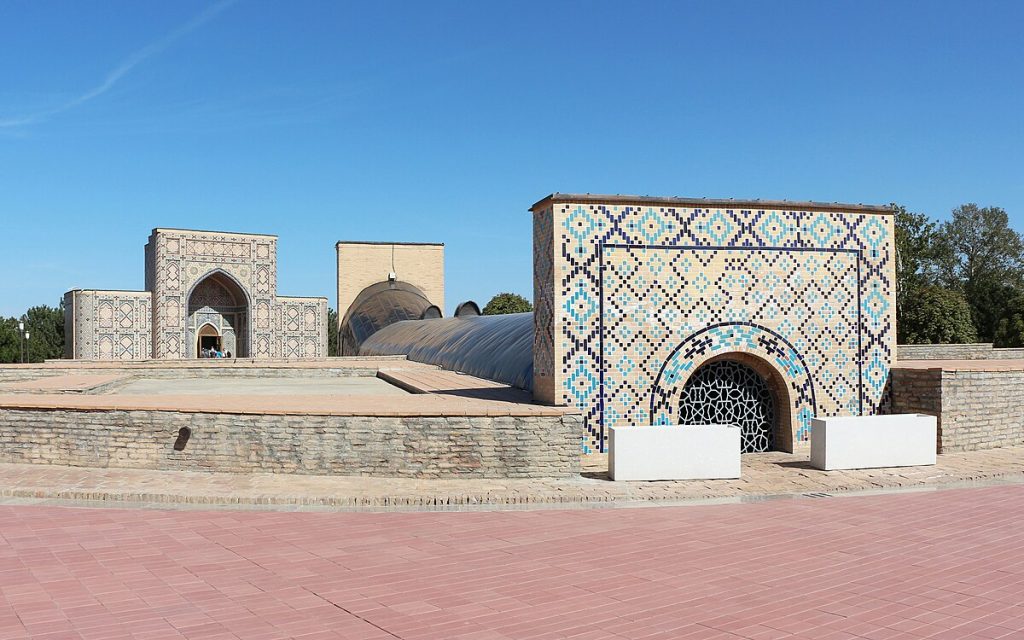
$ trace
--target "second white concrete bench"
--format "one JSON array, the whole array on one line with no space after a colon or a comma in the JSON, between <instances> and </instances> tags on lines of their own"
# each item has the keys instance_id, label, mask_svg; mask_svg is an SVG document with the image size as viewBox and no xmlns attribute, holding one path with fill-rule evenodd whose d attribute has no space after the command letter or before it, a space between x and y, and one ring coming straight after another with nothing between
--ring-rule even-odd
<instances>
[{"instance_id":1,"label":"second white concrete bench","mask_svg":"<svg viewBox=\"0 0 1024 640\"><path fill-rule=\"evenodd\" d=\"M815 468L828 470L933 465L936 461L937 442L936 438L937 422L934 416L915 414L816 418L812 420L810 464Z\"/></svg>"},{"instance_id":2,"label":"second white concrete bench","mask_svg":"<svg viewBox=\"0 0 1024 640\"><path fill-rule=\"evenodd\" d=\"M611 427L609 438L609 472L612 480L679 480L739 478L741 473L740 452L740 427L728 425L673 425L669 426L643 426Z\"/></svg>"}]
</instances>

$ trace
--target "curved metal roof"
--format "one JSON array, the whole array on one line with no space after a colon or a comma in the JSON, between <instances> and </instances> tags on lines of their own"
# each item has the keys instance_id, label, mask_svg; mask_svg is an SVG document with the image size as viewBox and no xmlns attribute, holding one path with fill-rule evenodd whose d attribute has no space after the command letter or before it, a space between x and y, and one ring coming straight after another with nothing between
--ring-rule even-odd
<instances>
[{"instance_id":1,"label":"curved metal roof","mask_svg":"<svg viewBox=\"0 0 1024 640\"><path fill-rule=\"evenodd\" d=\"M360 346L366 339L383 328L394 323L407 320L420 320L433 306L422 291L409 283L397 281L395 282L382 282L369 286L358 295L348 309L340 327L341 355L357 355L360 351Z\"/></svg>"},{"instance_id":2,"label":"curved metal roof","mask_svg":"<svg viewBox=\"0 0 1024 640\"><path fill-rule=\"evenodd\" d=\"M468 300L458 305L454 313L454 317L459 317L478 316L482 315L480 308L476 302L471 300Z\"/></svg>"},{"instance_id":3,"label":"curved metal roof","mask_svg":"<svg viewBox=\"0 0 1024 640\"><path fill-rule=\"evenodd\" d=\"M526 390L532 390L533 364L533 313L401 321L382 328L362 342L359 355L406 355L410 360L436 365L446 369L500 382Z\"/></svg>"}]
</instances>

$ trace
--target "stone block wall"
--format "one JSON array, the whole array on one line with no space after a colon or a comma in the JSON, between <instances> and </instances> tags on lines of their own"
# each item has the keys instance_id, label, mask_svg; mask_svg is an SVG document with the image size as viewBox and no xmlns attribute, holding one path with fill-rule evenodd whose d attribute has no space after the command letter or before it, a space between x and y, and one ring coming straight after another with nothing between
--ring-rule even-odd
<instances>
[{"instance_id":1,"label":"stone block wall","mask_svg":"<svg viewBox=\"0 0 1024 640\"><path fill-rule=\"evenodd\" d=\"M1024 359L1024 349L1018 348L1002 348L996 349L992 343L969 343L961 344L898 345L897 350L897 360L971 360L994 359Z\"/></svg>"},{"instance_id":2,"label":"stone block wall","mask_svg":"<svg viewBox=\"0 0 1024 640\"><path fill-rule=\"evenodd\" d=\"M579 473L578 439L581 427L580 416L365 417L188 413L169 411L101 411L4 409L0 411L0 462L81 466L244 473L263 472L277 473L438 478L446 477L499 478L566 477ZM192 432L181 451L174 448L183 428Z\"/></svg>"},{"instance_id":3,"label":"stone block wall","mask_svg":"<svg viewBox=\"0 0 1024 640\"><path fill-rule=\"evenodd\" d=\"M994 370L933 368L932 369L895 367L892 373L892 412L897 413L920 413L938 416L938 451L942 453L1020 445L1024 443L1024 402L1020 401L1024 393L1024 367L1018 370Z\"/></svg>"}]
</instances>

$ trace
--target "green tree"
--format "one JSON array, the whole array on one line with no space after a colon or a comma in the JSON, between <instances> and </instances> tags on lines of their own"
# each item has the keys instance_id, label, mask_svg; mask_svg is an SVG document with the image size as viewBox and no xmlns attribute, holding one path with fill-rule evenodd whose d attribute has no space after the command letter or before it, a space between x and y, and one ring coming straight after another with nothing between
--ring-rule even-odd
<instances>
[{"instance_id":1,"label":"green tree","mask_svg":"<svg viewBox=\"0 0 1024 640\"><path fill-rule=\"evenodd\" d=\"M56 307L41 305L30 308L25 315L25 327L31 338L27 341L28 350L28 362L40 362L44 360L62 358L64 354L64 316L63 301Z\"/></svg>"},{"instance_id":2,"label":"green tree","mask_svg":"<svg viewBox=\"0 0 1024 640\"><path fill-rule=\"evenodd\" d=\"M999 320L994 337L995 347L1024 347L1024 293L1019 292L1008 300L1004 308L1003 316Z\"/></svg>"},{"instance_id":3,"label":"green tree","mask_svg":"<svg viewBox=\"0 0 1024 640\"><path fill-rule=\"evenodd\" d=\"M338 325L338 315L336 310L329 308L327 317L328 355L332 357L340 355L340 349Z\"/></svg>"},{"instance_id":4,"label":"green tree","mask_svg":"<svg viewBox=\"0 0 1024 640\"><path fill-rule=\"evenodd\" d=\"M977 341L977 334L972 319L970 306L962 293L933 285L927 285L912 290L908 295L902 321L899 331L904 337L903 344L932 344L971 343Z\"/></svg>"},{"instance_id":5,"label":"green tree","mask_svg":"<svg viewBox=\"0 0 1024 640\"><path fill-rule=\"evenodd\" d=\"M482 315L494 315L518 313L529 312L533 310L531 303L521 295L506 292L495 295L487 304L482 311Z\"/></svg>"},{"instance_id":6,"label":"green tree","mask_svg":"<svg viewBox=\"0 0 1024 640\"><path fill-rule=\"evenodd\" d=\"M939 252L938 242L937 225L924 214L908 212L904 206L892 203L895 215L896 275L896 306L898 343L909 344L906 332L907 323L904 316L908 301L915 298L923 287L935 284L937 279L937 265L936 258Z\"/></svg>"},{"instance_id":7,"label":"green tree","mask_svg":"<svg viewBox=\"0 0 1024 640\"><path fill-rule=\"evenodd\" d=\"M41 362L46 359L62 358L64 354L64 318L63 301L56 308L43 305L32 307L18 318L0 318L0 363L20 363L24 354L27 362ZM29 333L30 339L25 343L22 331L18 328L19 321L24 323L24 331Z\"/></svg>"},{"instance_id":8,"label":"green tree","mask_svg":"<svg viewBox=\"0 0 1024 640\"><path fill-rule=\"evenodd\" d=\"M1024 238L1010 227L1006 212L998 207L981 207L969 202L953 210L951 219L942 224L938 232L937 259L943 284L948 288L961 291L970 305L974 324L981 341L992 341L1003 312L1003 307L1009 295L1024 288Z\"/></svg>"},{"instance_id":9,"label":"green tree","mask_svg":"<svg viewBox=\"0 0 1024 640\"><path fill-rule=\"evenodd\" d=\"M22 345L17 324L17 319L13 318L0 318L0 363L17 363L21 361L21 349Z\"/></svg>"}]
</instances>

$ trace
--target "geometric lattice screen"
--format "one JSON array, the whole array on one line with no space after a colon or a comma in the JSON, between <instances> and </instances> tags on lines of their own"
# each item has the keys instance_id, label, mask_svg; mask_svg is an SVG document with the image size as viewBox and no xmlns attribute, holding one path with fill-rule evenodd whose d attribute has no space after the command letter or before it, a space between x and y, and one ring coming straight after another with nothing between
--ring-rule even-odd
<instances>
[{"instance_id":1,"label":"geometric lattice screen","mask_svg":"<svg viewBox=\"0 0 1024 640\"><path fill-rule=\"evenodd\" d=\"M681 394L679 410L679 424L689 425L712 424L738 426L741 430L741 452L746 453L771 451L774 446L774 436L776 413L773 397L767 382L753 369L741 363L730 360L721 360L704 365L691 376Z\"/></svg>"}]
</instances>

